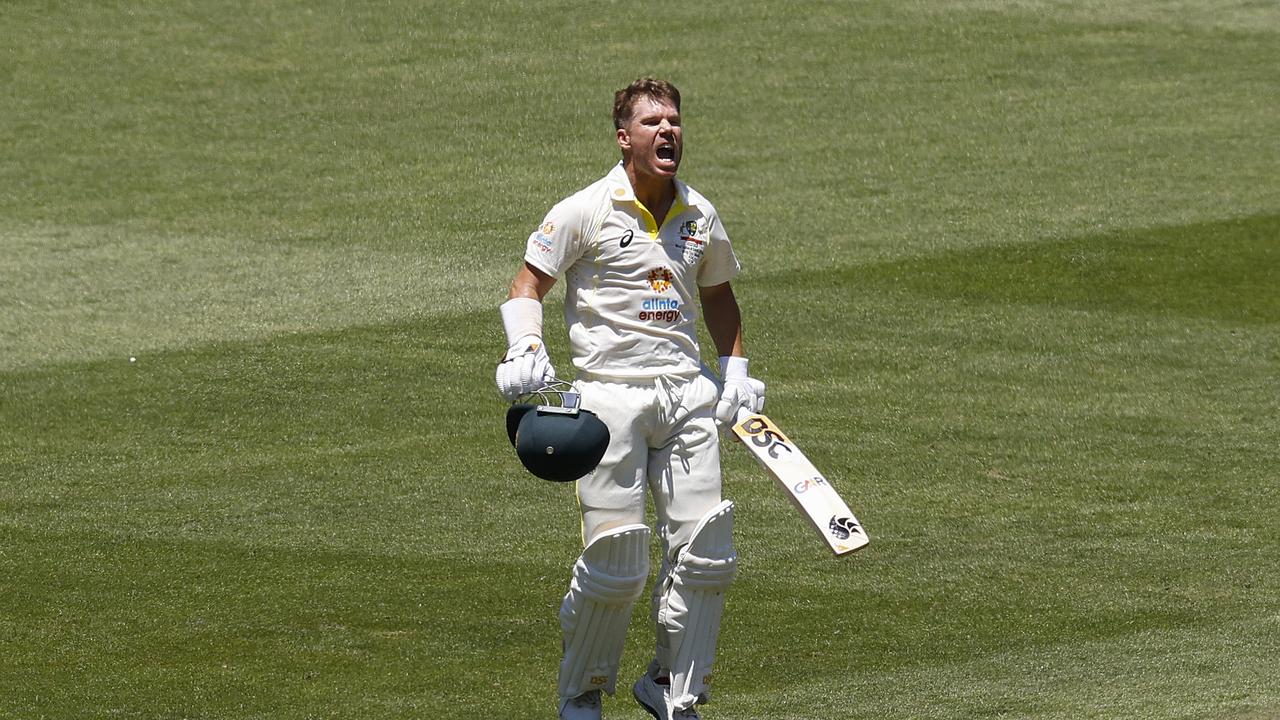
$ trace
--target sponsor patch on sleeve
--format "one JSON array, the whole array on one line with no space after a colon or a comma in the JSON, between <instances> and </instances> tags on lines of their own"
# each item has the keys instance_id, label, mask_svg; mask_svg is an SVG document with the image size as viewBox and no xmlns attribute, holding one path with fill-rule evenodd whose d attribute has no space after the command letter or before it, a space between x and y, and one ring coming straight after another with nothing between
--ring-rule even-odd
<instances>
[{"instance_id":1,"label":"sponsor patch on sleeve","mask_svg":"<svg viewBox=\"0 0 1280 720\"><path fill-rule=\"evenodd\" d=\"M551 253L554 249L554 241L553 237L555 229L554 223L548 221L541 226L538 231L531 236L530 241L537 249L544 253Z\"/></svg>"}]
</instances>

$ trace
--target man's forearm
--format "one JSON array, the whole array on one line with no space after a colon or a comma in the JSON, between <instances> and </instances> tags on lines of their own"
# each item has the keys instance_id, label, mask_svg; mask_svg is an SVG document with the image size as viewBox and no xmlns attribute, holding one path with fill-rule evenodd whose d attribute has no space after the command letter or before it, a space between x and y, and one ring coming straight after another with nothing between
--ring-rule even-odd
<instances>
[{"instance_id":1,"label":"man's forearm","mask_svg":"<svg viewBox=\"0 0 1280 720\"><path fill-rule=\"evenodd\" d=\"M719 356L744 356L741 313L731 287L727 284L701 289L701 300L705 323Z\"/></svg>"},{"instance_id":2,"label":"man's forearm","mask_svg":"<svg viewBox=\"0 0 1280 720\"><path fill-rule=\"evenodd\" d=\"M525 262L513 279L509 291L508 299L523 298L528 298L541 301L555 283L555 278L540 271Z\"/></svg>"}]
</instances>

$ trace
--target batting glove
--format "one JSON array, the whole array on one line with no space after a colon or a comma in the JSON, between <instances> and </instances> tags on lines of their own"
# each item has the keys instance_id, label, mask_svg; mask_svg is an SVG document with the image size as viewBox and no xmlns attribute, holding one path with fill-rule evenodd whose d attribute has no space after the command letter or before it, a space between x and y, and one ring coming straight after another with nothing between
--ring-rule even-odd
<instances>
[{"instance_id":1,"label":"batting glove","mask_svg":"<svg viewBox=\"0 0 1280 720\"><path fill-rule=\"evenodd\" d=\"M508 300L500 308L505 332L509 346L496 371L496 382L499 394L506 400L513 401L521 395L540 389L548 382L555 379L555 372L541 338L543 314L541 301L521 297Z\"/></svg>"},{"instance_id":2,"label":"batting glove","mask_svg":"<svg viewBox=\"0 0 1280 720\"><path fill-rule=\"evenodd\" d=\"M519 340L508 349L503 359L497 366L496 381L499 393L505 400L512 401L521 395L536 391L555 378L555 372L541 338L532 334Z\"/></svg>"},{"instance_id":3,"label":"batting glove","mask_svg":"<svg viewBox=\"0 0 1280 720\"><path fill-rule=\"evenodd\" d=\"M740 407L754 413L762 412L765 404L765 383L748 375L748 359L743 357L720 357L723 384L720 397L715 409L715 418L720 425L733 425Z\"/></svg>"}]
</instances>

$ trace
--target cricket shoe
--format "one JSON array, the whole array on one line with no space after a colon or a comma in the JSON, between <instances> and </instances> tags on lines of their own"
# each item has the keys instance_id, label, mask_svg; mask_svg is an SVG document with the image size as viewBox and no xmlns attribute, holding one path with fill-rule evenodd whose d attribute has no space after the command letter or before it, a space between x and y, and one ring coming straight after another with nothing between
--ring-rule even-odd
<instances>
[{"instance_id":1,"label":"cricket shoe","mask_svg":"<svg viewBox=\"0 0 1280 720\"><path fill-rule=\"evenodd\" d=\"M633 686L633 694L638 704L657 720L701 720L701 715L692 707L682 710L669 711L669 705L667 697L668 685L659 684L651 674L646 672Z\"/></svg>"},{"instance_id":2,"label":"cricket shoe","mask_svg":"<svg viewBox=\"0 0 1280 720\"><path fill-rule=\"evenodd\" d=\"M573 698L562 699L559 704L559 719L564 720L601 720L601 690L592 690Z\"/></svg>"}]
</instances>

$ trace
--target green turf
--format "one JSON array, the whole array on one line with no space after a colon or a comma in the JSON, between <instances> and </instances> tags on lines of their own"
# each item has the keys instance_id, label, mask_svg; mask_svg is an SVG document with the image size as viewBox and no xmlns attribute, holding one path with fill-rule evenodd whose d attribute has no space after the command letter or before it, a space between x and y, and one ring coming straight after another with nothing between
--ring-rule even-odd
<instances>
[{"instance_id":1,"label":"green turf","mask_svg":"<svg viewBox=\"0 0 1280 720\"><path fill-rule=\"evenodd\" d=\"M1280 13L1272 2L836 2L626 5L609 3L42 3L0 2L0 674L0 718L549 718L559 645L556 609L578 548L573 489L530 480L507 447L491 367L503 344L496 310L528 233L554 201L603 174L615 158L608 118L609 93L641 73L667 74L685 91L686 178L716 201L746 270L737 282L754 368L769 385L770 413L848 498L875 541L856 556L834 561L743 451L726 448L726 493L738 502L739 581L731 593L709 718L1266 718L1280 716L1280 448L1280 116L1275 111ZM624 661L628 681L648 659L647 613L638 608ZM622 696L606 704L606 718L648 717Z\"/></svg>"}]
</instances>

